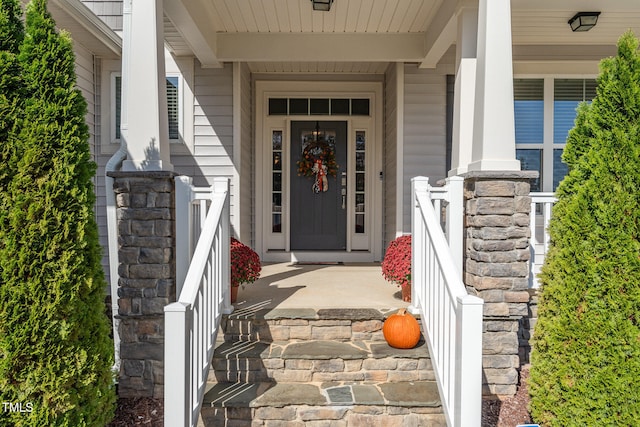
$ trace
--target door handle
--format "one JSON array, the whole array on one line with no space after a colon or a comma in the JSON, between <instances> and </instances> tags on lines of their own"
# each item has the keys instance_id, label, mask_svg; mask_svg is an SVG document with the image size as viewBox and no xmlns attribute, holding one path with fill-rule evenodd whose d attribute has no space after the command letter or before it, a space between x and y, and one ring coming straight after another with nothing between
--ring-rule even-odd
<instances>
[{"instance_id":1,"label":"door handle","mask_svg":"<svg viewBox=\"0 0 640 427\"><path fill-rule=\"evenodd\" d=\"M346 188L342 188L341 192L342 196L342 208L343 210L346 209Z\"/></svg>"}]
</instances>

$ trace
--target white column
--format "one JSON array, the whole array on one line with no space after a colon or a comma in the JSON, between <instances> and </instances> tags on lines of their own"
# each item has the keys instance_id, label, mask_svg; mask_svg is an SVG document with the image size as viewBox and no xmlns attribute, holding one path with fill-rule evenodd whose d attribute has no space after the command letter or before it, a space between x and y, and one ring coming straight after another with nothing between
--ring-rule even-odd
<instances>
[{"instance_id":1,"label":"white column","mask_svg":"<svg viewBox=\"0 0 640 427\"><path fill-rule=\"evenodd\" d=\"M474 109L476 74L476 64L478 17L478 9L474 7L464 7L459 13L457 19L456 62L456 76L454 94L453 130L452 141L452 168L448 175L453 176L465 173L471 160L473 133Z\"/></svg>"},{"instance_id":2,"label":"white column","mask_svg":"<svg viewBox=\"0 0 640 427\"><path fill-rule=\"evenodd\" d=\"M130 24L123 29L122 112L122 135L127 151L127 159L123 163L123 171L148 170L173 170L170 159L166 97L166 85L164 55L163 14L163 0L125 0L124 8L130 15Z\"/></svg>"},{"instance_id":3,"label":"white column","mask_svg":"<svg viewBox=\"0 0 640 427\"><path fill-rule=\"evenodd\" d=\"M515 136L513 90L511 20L510 0L480 0L479 5L475 110L472 158L467 170L474 171L520 170L520 163L515 157Z\"/></svg>"}]
</instances>

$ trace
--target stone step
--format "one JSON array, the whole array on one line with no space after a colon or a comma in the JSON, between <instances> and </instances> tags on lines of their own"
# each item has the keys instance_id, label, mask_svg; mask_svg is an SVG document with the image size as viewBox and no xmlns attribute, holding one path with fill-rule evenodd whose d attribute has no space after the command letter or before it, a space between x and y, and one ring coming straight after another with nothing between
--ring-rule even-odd
<instances>
[{"instance_id":1,"label":"stone step","mask_svg":"<svg viewBox=\"0 0 640 427\"><path fill-rule=\"evenodd\" d=\"M345 381L384 381L389 382L433 380L434 376L428 349L423 340L413 349L402 350L393 348L383 341L362 340L345 342L326 340L291 340L267 343L259 342L224 342L216 348L209 377L210 382L266 382L271 381L284 382Z\"/></svg>"},{"instance_id":2,"label":"stone step","mask_svg":"<svg viewBox=\"0 0 640 427\"><path fill-rule=\"evenodd\" d=\"M296 427L315 426L333 426L337 427L360 426L386 427L401 426L445 426L446 422L443 413L436 383L432 381L354 383L343 381L329 381L325 382L295 383L280 382L276 383L218 383L212 386L204 398L201 414L201 421L204 426L249 426L284 425Z\"/></svg>"},{"instance_id":3,"label":"stone step","mask_svg":"<svg viewBox=\"0 0 640 427\"><path fill-rule=\"evenodd\" d=\"M234 313L224 318L222 326L224 333L224 340L229 342L240 341L261 341L265 342L295 340L336 340L340 341L359 340L370 340L383 341L382 327L385 319L391 314L395 313L398 309L381 310L367 309L265 309L256 311Z\"/></svg>"}]
</instances>

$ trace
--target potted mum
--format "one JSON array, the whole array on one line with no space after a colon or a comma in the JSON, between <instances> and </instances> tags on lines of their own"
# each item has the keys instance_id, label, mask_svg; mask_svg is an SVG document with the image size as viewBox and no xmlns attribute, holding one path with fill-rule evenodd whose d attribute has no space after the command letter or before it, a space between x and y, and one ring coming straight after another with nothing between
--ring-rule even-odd
<instances>
[{"instance_id":1,"label":"potted mum","mask_svg":"<svg viewBox=\"0 0 640 427\"><path fill-rule=\"evenodd\" d=\"M231 238L230 259L231 257L231 303L236 301L239 286L249 283L252 283L260 277L261 265L260 259L257 253L250 248L234 238Z\"/></svg>"},{"instance_id":2,"label":"potted mum","mask_svg":"<svg viewBox=\"0 0 640 427\"><path fill-rule=\"evenodd\" d=\"M403 301L411 302L411 235L405 235L397 238L390 242L385 253L385 255L381 265L383 277L387 280L396 284L401 288Z\"/></svg>"}]
</instances>

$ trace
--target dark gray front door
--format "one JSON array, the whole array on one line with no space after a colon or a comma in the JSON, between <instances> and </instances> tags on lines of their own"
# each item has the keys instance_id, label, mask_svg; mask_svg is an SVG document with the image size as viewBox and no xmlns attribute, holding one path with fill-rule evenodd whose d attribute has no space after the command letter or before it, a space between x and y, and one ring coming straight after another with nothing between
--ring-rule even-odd
<instances>
[{"instance_id":1,"label":"dark gray front door","mask_svg":"<svg viewBox=\"0 0 640 427\"><path fill-rule=\"evenodd\" d=\"M292 250L346 250L346 187L347 143L347 123L340 121L293 121L291 126L291 229L290 246ZM322 166L327 166L326 181L320 176L313 174L311 177L300 175L300 161L306 153L312 161L306 163L307 167L303 167L303 172L309 170L309 164L316 164L315 159L323 158ZM334 156L322 155L330 150ZM334 170L336 176L330 175Z\"/></svg>"}]
</instances>

